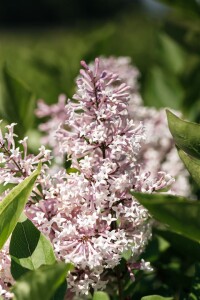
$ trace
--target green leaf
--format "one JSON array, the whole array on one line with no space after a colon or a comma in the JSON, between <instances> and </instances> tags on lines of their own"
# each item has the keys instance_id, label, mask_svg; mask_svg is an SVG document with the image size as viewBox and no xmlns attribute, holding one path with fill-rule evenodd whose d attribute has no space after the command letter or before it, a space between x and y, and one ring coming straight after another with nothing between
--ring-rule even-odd
<instances>
[{"instance_id":1,"label":"green leaf","mask_svg":"<svg viewBox=\"0 0 200 300\"><path fill-rule=\"evenodd\" d=\"M15 227L22 212L30 194L33 188L35 182L39 174L41 169L41 165L39 164L38 168L27 178L22 182L12 189L9 193L0 203L0 249L1 249L11 233Z\"/></svg>"},{"instance_id":2,"label":"green leaf","mask_svg":"<svg viewBox=\"0 0 200 300\"><path fill-rule=\"evenodd\" d=\"M107 293L100 291L96 291L95 293L94 291L93 300L109 300L110 299Z\"/></svg>"},{"instance_id":3,"label":"green leaf","mask_svg":"<svg viewBox=\"0 0 200 300\"><path fill-rule=\"evenodd\" d=\"M156 66L151 69L144 87L144 99L146 104L150 106L153 106L157 108L164 107L171 107L175 109L179 109L183 99L184 93L183 95L183 90L178 80L175 75L171 74L172 73L165 72L160 68Z\"/></svg>"},{"instance_id":4,"label":"green leaf","mask_svg":"<svg viewBox=\"0 0 200 300\"><path fill-rule=\"evenodd\" d=\"M51 299L59 287L63 282L67 275L68 271L72 268L71 264L57 263L52 265L42 266L38 269L34 271L30 271L20 278L13 287L12 290L15 296L15 299L20 300L47 300Z\"/></svg>"},{"instance_id":5,"label":"green leaf","mask_svg":"<svg viewBox=\"0 0 200 300\"><path fill-rule=\"evenodd\" d=\"M69 168L66 170L67 174L76 173L80 174L80 171L78 169L74 168Z\"/></svg>"},{"instance_id":6,"label":"green leaf","mask_svg":"<svg viewBox=\"0 0 200 300\"><path fill-rule=\"evenodd\" d=\"M161 237L170 244L173 249L183 257L186 258L186 256L188 261L189 257L191 261L200 261L200 243L192 240L186 237L172 231L167 230L163 230L155 228L154 229L154 233L155 233Z\"/></svg>"},{"instance_id":7,"label":"green leaf","mask_svg":"<svg viewBox=\"0 0 200 300\"><path fill-rule=\"evenodd\" d=\"M192 156L197 157L195 158L200 158L200 125L192 122L188 122L181 119L168 110L167 109L167 113L169 128L177 146L181 149Z\"/></svg>"},{"instance_id":8,"label":"green leaf","mask_svg":"<svg viewBox=\"0 0 200 300\"><path fill-rule=\"evenodd\" d=\"M56 261L52 246L50 242L33 224L29 219L25 216L18 222L12 234L10 244L10 254L12 259L11 262L11 272L14 279L18 279L21 275L29 270L33 270L37 269L42 265L49 265L55 263Z\"/></svg>"},{"instance_id":9,"label":"green leaf","mask_svg":"<svg viewBox=\"0 0 200 300\"><path fill-rule=\"evenodd\" d=\"M15 121L18 125L16 128L16 132L21 136L23 136L29 128L33 125L34 117L33 109L34 109L35 100L33 94L26 85L14 76L6 66L5 66L3 70L3 98L2 113L4 118L10 123Z\"/></svg>"},{"instance_id":10,"label":"green leaf","mask_svg":"<svg viewBox=\"0 0 200 300\"><path fill-rule=\"evenodd\" d=\"M191 175L198 185L199 187L200 185L200 160L197 159L188 155L183 151L182 150L178 150L179 155L185 166Z\"/></svg>"},{"instance_id":11,"label":"green leaf","mask_svg":"<svg viewBox=\"0 0 200 300\"><path fill-rule=\"evenodd\" d=\"M67 287L67 283L66 278L64 281L59 287L54 295L51 299L52 300L59 300L64 299L66 293Z\"/></svg>"},{"instance_id":12,"label":"green leaf","mask_svg":"<svg viewBox=\"0 0 200 300\"><path fill-rule=\"evenodd\" d=\"M167 194L148 194L144 193L130 192L143 206L147 208L154 218L163 223L169 225L170 229L182 235L195 241L200 242L200 202L186 199L186 198L174 196Z\"/></svg>"},{"instance_id":13,"label":"green leaf","mask_svg":"<svg viewBox=\"0 0 200 300\"><path fill-rule=\"evenodd\" d=\"M149 295L151 296L146 296L141 298L141 300L172 300L175 298L169 297L164 297L156 295Z\"/></svg>"},{"instance_id":14,"label":"green leaf","mask_svg":"<svg viewBox=\"0 0 200 300\"><path fill-rule=\"evenodd\" d=\"M122 254L122 256L125 260L129 260L131 258L132 254L132 250L131 249L127 249L129 250L125 250Z\"/></svg>"},{"instance_id":15,"label":"green leaf","mask_svg":"<svg viewBox=\"0 0 200 300\"><path fill-rule=\"evenodd\" d=\"M195 266L195 275L192 287L191 292L189 295L189 296L188 300L196 300L200 299L200 263L197 263Z\"/></svg>"}]
</instances>

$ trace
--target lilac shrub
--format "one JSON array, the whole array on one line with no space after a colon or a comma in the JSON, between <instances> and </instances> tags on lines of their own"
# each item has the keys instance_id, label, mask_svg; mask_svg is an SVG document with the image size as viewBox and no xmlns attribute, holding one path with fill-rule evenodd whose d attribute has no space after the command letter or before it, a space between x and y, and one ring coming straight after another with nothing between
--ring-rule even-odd
<instances>
[{"instance_id":1,"label":"lilac shrub","mask_svg":"<svg viewBox=\"0 0 200 300\"><path fill-rule=\"evenodd\" d=\"M130 190L152 193L170 187L174 180L171 176L162 170L157 172L145 169L141 157L146 138L143 123L130 119L129 102L133 90L114 73L109 70L102 70L97 58L93 67L88 66L85 62L81 62L83 68L77 80L77 91L72 101L68 100L66 107L64 96L60 98L58 105L48 107L41 100L36 114L43 116L51 115L52 119L40 127L51 135L45 141L51 141L55 157L54 164L65 157L71 161L73 173L67 173L63 166L50 167L51 158L49 151L42 146L37 156L27 154L26 138L21 142L23 149L15 146L13 124L7 127L8 131L5 136L1 135L1 159L2 167L0 171L1 184L17 183L30 174L39 161L43 161L43 169L24 212L31 219L38 229L46 235L52 243L56 255L59 260L74 263L74 269L68 277L68 290L71 295L87 294L90 289L104 289L108 281L105 272L118 266L124 253L128 251L131 255L125 266L134 279L133 269L151 270L149 263L138 259L151 236L151 220L147 210L138 203L130 194ZM4 276L0 273L0 284L3 295L6 283ZM9 267L9 257L5 269Z\"/></svg>"}]
</instances>

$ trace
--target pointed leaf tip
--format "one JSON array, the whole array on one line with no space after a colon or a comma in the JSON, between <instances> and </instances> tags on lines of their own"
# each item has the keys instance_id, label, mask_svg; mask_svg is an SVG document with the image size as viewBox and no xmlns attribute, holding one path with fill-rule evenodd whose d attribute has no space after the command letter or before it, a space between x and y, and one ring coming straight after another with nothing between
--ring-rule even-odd
<instances>
[{"instance_id":1,"label":"pointed leaf tip","mask_svg":"<svg viewBox=\"0 0 200 300\"><path fill-rule=\"evenodd\" d=\"M37 169L28 177L25 179L11 190L7 196L0 202L0 249L1 249L15 227L25 206L26 202L27 202L33 188L36 180L41 170L41 164L39 164Z\"/></svg>"},{"instance_id":2,"label":"pointed leaf tip","mask_svg":"<svg viewBox=\"0 0 200 300\"><path fill-rule=\"evenodd\" d=\"M177 146L188 154L195 157L200 159L200 124L195 123L186 121L178 117L170 111L166 110L168 121L170 131L172 135Z\"/></svg>"},{"instance_id":3,"label":"pointed leaf tip","mask_svg":"<svg viewBox=\"0 0 200 300\"><path fill-rule=\"evenodd\" d=\"M193 157L187 154L182 150L179 149L178 152L180 157L188 171L191 175L194 180L195 180L199 187L200 185L200 160Z\"/></svg>"}]
</instances>

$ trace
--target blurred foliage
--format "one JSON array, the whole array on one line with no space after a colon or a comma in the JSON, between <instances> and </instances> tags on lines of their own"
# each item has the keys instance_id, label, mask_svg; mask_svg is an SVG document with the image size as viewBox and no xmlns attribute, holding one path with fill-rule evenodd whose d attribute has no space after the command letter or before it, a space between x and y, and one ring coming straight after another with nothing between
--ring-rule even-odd
<instances>
[{"instance_id":1,"label":"blurred foliage","mask_svg":"<svg viewBox=\"0 0 200 300\"><path fill-rule=\"evenodd\" d=\"M199 88L200 80L199 70L200 66L200 2L195 0L190 1L178 0L173 1L169 0L163 0L170 8L168 16L163 23L160 31L157 36L156 47L156 53L154 62L145 77L144 88L142 89L145 102L149 105L159 107L165 106L181 110L184 114L186 116L192 120L199 121L200 119L200 92Z\"/></svg>"},{"instance_id":2,"label":"blurred foliage","mask_svg":"<svg viewBox=\"0 0 200 300\"><path fill-rule=\"evenodd\" d=\"M146 17L142 18L140 14L131 13L127 18L126 14L104 24L100 23L84 24L81 28L73 29L41 30L40 33L31 30L23 32L19 31L14 32L10 31L0 33L1 40L0 49L0 67L7 61L7 68L18 78L24 81L30 88L37 98L44 98L48 102L56 102L59 93L65 93L71 97L74 91L74 81L79 69L79 62L82 58L90 62L95 57L101 55L126 55L131 56L141 70L147 70L153 52L150 48L153 43L156 26L160 21L153 23ZM147 58L146 63L143 58L144 54ZM147 46L150 50L145 54Z\"/></svg>"},{"instance_id":3,"label":"blurred foliage","mask_svg":"<svg viewBox=\"0 0 200 300\"><path fill-rule=\"evenodd\" d=\"M3 69L3 84L4 82L3 88L1 108L1 112L4 120L6 120L10 123L16 122L18 125L16 131L19 136L23 138L27 130L33 126L34 117L33 110L35 106L35 100L32 92L25 86L23 82L21 82L10 73L6 66Z\"/></svg>"}]
</instances>

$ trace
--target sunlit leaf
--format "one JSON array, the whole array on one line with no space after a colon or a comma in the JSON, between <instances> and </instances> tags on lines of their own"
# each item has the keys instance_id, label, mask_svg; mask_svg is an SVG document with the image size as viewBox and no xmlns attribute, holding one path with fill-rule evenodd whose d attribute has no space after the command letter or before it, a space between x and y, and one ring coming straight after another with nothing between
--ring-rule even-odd
<instances>
[{"instance_id":1,"label":"sunlit leaf","mask_svg":"<svg viewBox=\"0 0 200 300\"><path fill-rule=\"evenodd\" d=\"M80 171L78 169L74 168L69 168L66 170L67 174L75 173L79 173L80 175Z\"/></svg>"},{"instance_id":2,"label":"sunlit leaf","mask_svg":"<svg viewBox=\"0 0 200 300\"><path fill-rule=\"evenodd\" d=\"M40 172L41 166L42 165L39 165L37 170L36 170L27 178L22 182L12 189L9 193L0 203L0 250L4 244L15 227L22 212L30 194L33 188L35 182Z\"/></svg>"},{"instance_id":3,"label":"sunlit leaf","mask_svg":"<svg viewBox=\"0 0 200 300\"><path fill-rule=\"evenodd\" d=\"M21 275L29 270L33 270L37 269L42 265L49 265L55 263L56 261L52 246L50 242L33 224L30 220L25 216L21 217L14 230L11 237L10 246L10 254L12 259L11 264L11 272L14 279L18 279Z\"/></svg>"},{"instance_id":4,"label":"sunlit leaf","mask_svg":"<svg viewBox=\"0 0 200 300\"><path fill-rule=\"evenodd\" d=\"M122 256L125 260L129 260L131 258L132 254L132 250L131 249L127 249L129 250L125 250L122 254Z\"/></svg>"},{"instance_id":5,"label":"sunlit leaf","mask_svg":"<svg viewBox=\"0 0 200 300\"><path fill-rule=\"evenodd\" d=\"M4 89L3 98L3 103L1 108L3 116L9 123L15 122L19 125L16 128L16 132L22 137L26 132L33 124L34 116L34 111L33 113L35 99L32 93L26 85L21 81L14 76L6 66L5 66L3 70L4 86L3 84Z\"/></svg>"},{"instance_id":6,"label":"sunlit leaf","mask_svg":"<svg viewBox=\"0 0 200 300\"><path fill-rule=\"evenodd\" d=\"M59 287L63 282L67 275L68 271L72 268L71 264L59 263L55 263L57 264L42 266L38 269L33 271L30 271L24 275L17 281L12 290L17 300L47 300L51 299Z\"/></svg>"},{"instance_id":7,"label":"sunlit leaf","mask_svg":"<svg viewBox=\"0 0 200 300\"><path fill-rule=\"evenodd\" d=\"M143 206L147 208L154 218L163 223L169 225L170 229L187 237L200 243L200 202L198 201L188 200L188 199L167 194L150 194L144 193L132 192L132 194Z\"/></svg>"},{"instance_id":8,"label":"sunlit leaf","mask_svg":"<svg viewBox=\"0 0 200 300\"><path fill-rule=\"evenodd\" d=\"M107 293L100 291L96 291L95 293L94 291L93 300L109 300L110 299Z\"/></svg>"},{"instance_id":9,"label":"sunlit leaf","mask_svg":"<svg viewBox=\"0 0 200 300\"><path fill-rule=\"evenodd\" d=\"M169 128L177 146L181 149L185 151L187 153L197 158L200 158L200 125L192 122L188 122L181 119L168 110L167 109L167 114L169 126Z\"/></svg>"},{"instance_id":10,"label":"sunlit leaf","mask_svg":"<svg viewBox=\"0 0 200 300\"><path fill-rule=\"evenodd\" d=\"M179 150L178 151L179 155L183 162L184 162L185 166L193 178L200 187L200 160L196 159L197 158L192 157L184 152L185 151Z\"/></svg>"},{"instance_id":11,"label":"sunlit leaf","mask_svg":"<svg viewBox=\"0 0 200 300\"><path fill-rule=\"evenodd\" d=\"M141 300L174 300L174 298L170 297L164 297L156 295L149 295L151 296L146 296L141 298Z\"/></svg>"}]
</instances>

